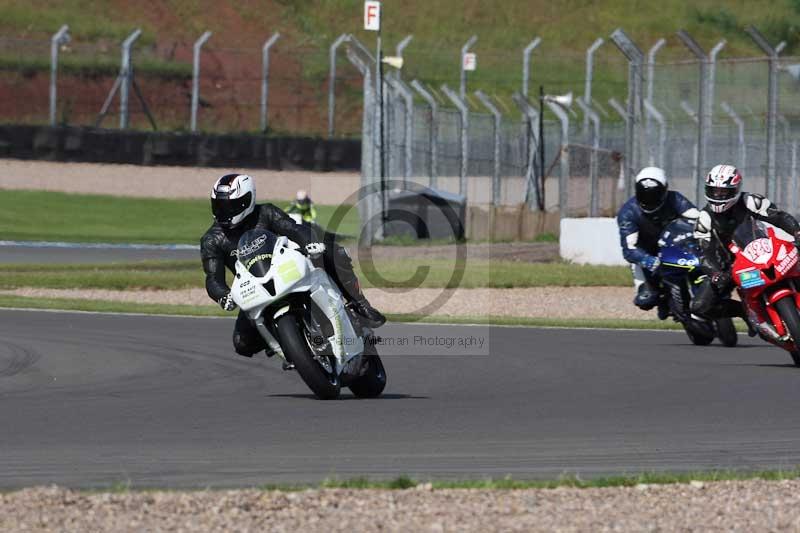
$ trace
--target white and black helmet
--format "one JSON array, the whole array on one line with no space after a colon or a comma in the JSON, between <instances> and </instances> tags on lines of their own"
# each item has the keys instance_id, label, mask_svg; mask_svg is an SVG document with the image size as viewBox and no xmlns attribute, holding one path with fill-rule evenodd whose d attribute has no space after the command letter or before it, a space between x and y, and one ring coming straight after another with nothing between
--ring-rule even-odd
<instances>
[{"instance_id":1,"label":"white and black helmet","mask_svg":"<svg viewBox=\"0 0 800 533\"><path fill-rule=\"evenodd\" d=\"M650 214L656 212L663 206L666 201L668 193L668 184L666 175L663 169L656 167L644 167L637 175L635 179L635 194L637 202L643 212Z\"/></svg>"},{"instance_id":2,"label":"white and black helmet","mask_svg":"<svg viewBox=\"0 0 800 533\"><path fill-rule=\"evenodd\" d=\"M722 164L713 167L706 177L705 184L705 197L711 210L716 213L721 213L726 211L735 205L741 194L741 186L743 179L741 174L735 166Z\"/></svg>"},{"instance_id":3,"label":"white and black helmet","mask_svg":"<svg viewBox=\"0 0 800 533\"><path fill-rule=\"evenodd\" d=\"M245 174L227 174L218 179L213 187L210 195L212 211L215 220L222 228L227 229L233 228L240 224L244 219L254 211L256 198L255 184L253 178Z\"/></svg>"}]
</instances>

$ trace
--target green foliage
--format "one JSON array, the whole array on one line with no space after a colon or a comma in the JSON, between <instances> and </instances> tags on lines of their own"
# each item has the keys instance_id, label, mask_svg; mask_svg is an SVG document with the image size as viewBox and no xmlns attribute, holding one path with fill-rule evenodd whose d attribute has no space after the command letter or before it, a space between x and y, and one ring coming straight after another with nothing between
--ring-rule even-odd
<instances>
[{"instance_id":1,"label":"green foliage","mask_svg":"<svg viewBox=\"0 0 800 533\"><path fill-rule=\"evenodd\" d=\"M73 38L85 41L94 41L102 39L121 41L138 27L137 22L130 22L130 18L122 15L119 11L109 8L106 2L98 2L94 0L72 0L61 2L55 2L0 0L0 29L28 34L53 34L64 24L68 24ZM147 44L154 42L155 33L145 25L138 43ZM144 21L139 19L139 24Z\"/></svg>"},{"instance_id":2,"label":"green foliage","mask_svg":"<svg viewBox=\"0 0 800 533\"><path fill-rule=\"evenodd\" d=\"M726 8L709 8L705 9L695 8L693 13L696 20L699 24L708 26L724 32L733 32L742 30L736 16Z\"/></svg>"}]
</instances>

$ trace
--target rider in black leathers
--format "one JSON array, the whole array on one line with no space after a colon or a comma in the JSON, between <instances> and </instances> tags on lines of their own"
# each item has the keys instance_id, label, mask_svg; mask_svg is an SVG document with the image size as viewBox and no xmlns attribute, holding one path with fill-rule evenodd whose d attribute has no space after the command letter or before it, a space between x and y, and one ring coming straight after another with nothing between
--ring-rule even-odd
<instances>
[{"instance_id":1,"label":"rider in black leathers","mask_svg":"<svg viewBox=\"0 0 800 533\"><path fill-rule=\"evenodd\" d=\"M215 221L201 238L201 258L206 277L206 289L210 298L219 303L223 309L230 311L235 309L226 280L225 268L235 272L236 252L239 239L244 232L254 229L261 229L287 237L296 243L312 257L321 254L325 269L349 301L354 310L364 319L365 324L371 327L378 327L385 322L385 317L370 305L361 291L349 254L345 248L331 241L323 245L313 230L306 226L297 224L282 210L271 204L255 205L255 190L251 177L232 173L219 179L212 190L212 207L215 211ZM238 354L249 357L268 347L245 313L239 312L233 334L234 349ZM232 203L237 192L242 193L246 188L249 195L240 214L240 220L221 212L220 201Z\"/></svg>"},{"instance_id":2,"label":"rider in black leathers","mask_svg":"<svg viewBox=\"0 0 800 533\"><path fill-rule=\"evenodd\" d=\"M764 221L782 229L795 237L796 244L800 235L800 226L793 216L777 208L769 199L757 194L741 192L742 176L736 167L729 165L716 165L706 177L706 198L708 203L701 211L696 223L695 236L703 252L702 268L706 276L692 301L691 311L695 314L709 318L738 317L745 319L752 335L757 332L769 338L777 337L777 333L768 322L753 309L746 310L740 302L727 297L734 285L731 274L734 257L728 248L736 228L749 217Z\"/></svg>"}]
</instances>

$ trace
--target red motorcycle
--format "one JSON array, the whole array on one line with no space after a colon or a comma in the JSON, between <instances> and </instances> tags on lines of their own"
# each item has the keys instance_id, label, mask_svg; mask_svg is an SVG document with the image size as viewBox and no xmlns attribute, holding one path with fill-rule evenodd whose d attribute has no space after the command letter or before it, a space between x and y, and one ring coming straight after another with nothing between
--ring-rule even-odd
<instances>
[{"instance_id":1,"label":"red motorcycle","mask_svg":"<svg viewBox=\"0 0 800 533\"><path fill-rule=\"evenodd\" d=\"M798 268L798 252L793 239L789 234L775 227L750 217L742 223L736 230L729 248L735 256L732 273L741 298L746 307L756 312L763 320L771 324L777 334L775 338L766 340L788 351L796 365L800 366L800 292L800 268Z\"/></svg>"}]
</instances>

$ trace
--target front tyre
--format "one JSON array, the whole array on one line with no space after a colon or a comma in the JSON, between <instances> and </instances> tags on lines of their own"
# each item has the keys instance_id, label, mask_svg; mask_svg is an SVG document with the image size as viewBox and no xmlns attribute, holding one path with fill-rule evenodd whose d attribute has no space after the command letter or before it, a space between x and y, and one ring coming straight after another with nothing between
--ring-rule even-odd
<instances>
[{"instance_id":1,"label":"front tyre","mask_svg":"<svg viewBox=\"0 0 800 533\"><path fill-rule=\"evenodd\" d=\"M727 317L715 320L716 332L719 339L722 344L727 347L735 347L738 342L738 335L735 327L732 318Z\"/></svg>"},{"instance_id":2,"label":"front tyre","mask_svg":"<svg viewBox=\"0 0 800 533\"><path fill-rule=\"evenodd\" d=\"M294 364L297 371L306 384L319 399L326 400L338 398L340 391L340 383L336 374L327 372L314 357L295 318L290 312L279 318L277 322L277 331L281 346L286 354L289 361Z\"/></svg>"},{"instance_id":3,"label":"front tyre","mask_svg":"<svg viewBox=\"0 0 800 533\"><path fill-rule=\"evenodd\" d=\"M350 384L349 388L356 397L363 398L374 398L379 396L383 391L387 383L386 373L384 367L376 349L368 339L363 357L366 358L367 369L365 373Z\"/></svg>"},{"instance_id":4,"label":"front tyre","mask_svg":"<svg viewBox=\"0 0 800 533\"><path fill-rule=\"evenodd\" d=\"M800 340L800 317L793 297L785 297L775 302L774 306L789 333L792 337L796 347ZM789 352L795 365L800 367L800 352L796 349Z\"/></svg>"}]
</instances>

